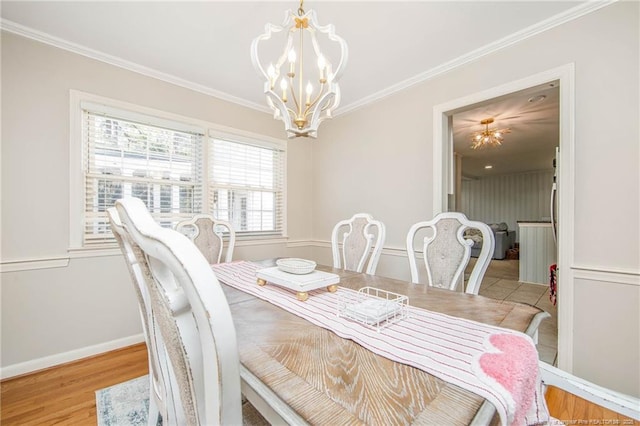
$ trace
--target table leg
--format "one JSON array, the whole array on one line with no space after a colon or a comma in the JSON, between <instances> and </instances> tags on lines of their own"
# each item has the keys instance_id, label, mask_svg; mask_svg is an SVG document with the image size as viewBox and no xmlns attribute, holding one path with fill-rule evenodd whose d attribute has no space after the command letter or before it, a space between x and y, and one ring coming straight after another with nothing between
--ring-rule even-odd
<instances>
[{"instance_id":1,"label":"table leg","mask_svg":"<svg viewBox=\"0 0 640 426\"><path fill-rule=\"evenodd\" d=\"M260 286L264 286L267 282L266 280L259 278L257 280L257 284Z\"/></svg>"},{"instance_id":2,"label":"table leg","mask_svg":"<svg viewBox=\"0 0 640 426\"><path fill-rule=\"evenodd\" d=\"M338 286L336 285L338 284L332 284L334 285L329 285L327 288L328 291L332 293L337 291Z\"/></svg>"},{"instance_id":3,"label":"table leg","mask_svg":"<svg viewBox=\"0 0 640 426\"><path fill-rule=\"evenodd\" d=\"M308 298L308 293L306 292L298 292L297 295L297 299L301 301L306 301Z\"/></svg>"}]
</instances>

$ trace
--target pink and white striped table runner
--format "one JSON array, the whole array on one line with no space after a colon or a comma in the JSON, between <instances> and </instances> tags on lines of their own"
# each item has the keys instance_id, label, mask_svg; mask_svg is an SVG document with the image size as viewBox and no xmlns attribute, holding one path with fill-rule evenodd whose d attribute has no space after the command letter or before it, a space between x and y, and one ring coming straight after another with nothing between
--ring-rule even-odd
<instances>
[{"instance_id":1,"label":"pink and white striped table runner","mask_svg":"<svg viewBox=\"0 0 640 426\"><path fill-rule=\"evenodd\" d=\"M244 292L254 295L332 332L343 338L352 340L375 353L397 362L413 366L441 379L482 396L495 406L503 425L530 425L547 423L549 416L539 376L537 349L530 337L522 333L409 306L409 317L384 328L379 332L367 326L337 316L337 297L358 293L340 286L335 294L322 289L309 292L309 299L304 302L298 301L291 291L274 285L258 286L255 275L260 266L250 262L240 261L212 265L213 270L220 281Z\"/></svg>"}]
</instances>

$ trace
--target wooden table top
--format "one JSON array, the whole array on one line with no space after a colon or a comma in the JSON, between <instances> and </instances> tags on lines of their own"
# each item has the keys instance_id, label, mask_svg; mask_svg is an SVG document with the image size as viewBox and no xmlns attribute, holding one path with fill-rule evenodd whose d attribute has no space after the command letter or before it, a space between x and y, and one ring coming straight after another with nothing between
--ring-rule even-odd
<instances>
[{"instance_id":1,"label":"wooden table top","mask_svg":"<svg viewBox=\"0 0 640 426\"><path fill-rule=\"evenodd\" d=\"M344 425L357 424L380 425L410 424L469 425L484 402L482 397L439 379L413 367L389 360L333 333L256 297L227 286L223 285L235 323L241 363L283 401L309 423L319 425ZM434 288L424 285L319 266L318 268L341 276L340 286L357 290L366 286L376 287L408 296L410 305L450 315L525 332L532 333L545 315L540 309L527 305Z\"/></svg>"}]
</instances>

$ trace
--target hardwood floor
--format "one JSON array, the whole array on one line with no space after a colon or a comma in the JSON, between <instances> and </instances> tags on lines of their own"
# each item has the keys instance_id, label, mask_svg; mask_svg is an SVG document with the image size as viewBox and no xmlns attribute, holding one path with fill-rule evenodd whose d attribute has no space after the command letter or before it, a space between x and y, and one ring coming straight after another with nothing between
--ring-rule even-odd
<instances>
[{"instance_id":1,"label":"hardwood floor","mask_svg":"<svg viewBox=\"0 0 640 426\"><path fill-rule=\"evenodd\" d=\"M144 344L140 344L26 375L5 380L0 383L1 393L0 425L93 425L97 424L95 397L95 391L148 373L146 348ZM552 415L568 425L640 425L638 422L592 404L556 389L550 389L547 398Z\"/></svg>"},{"instance_id":2,"label":"hardwood floor","mask_svg":"<svg viewBox=\"0 0 640 426\"><path fill-rule=\"evenodd\" d=\"M3 426L14 425L97 425L95 391L119 383L147 374L148 370L147 352L144 343L55 367L31 374L5 380L0 383L1 406L0 411L0 422Z\"/></svg>"}]
</instances>

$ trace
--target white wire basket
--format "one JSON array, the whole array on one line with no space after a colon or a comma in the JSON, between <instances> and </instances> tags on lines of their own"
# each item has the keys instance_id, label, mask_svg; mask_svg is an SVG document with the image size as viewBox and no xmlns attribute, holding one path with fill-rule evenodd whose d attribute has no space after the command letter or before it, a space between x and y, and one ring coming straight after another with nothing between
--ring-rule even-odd
<instances>
[{"instance_id":1,"label":"white wire basket","mask_svg":"<svg viewBox=\"0 0 640 426\"><path fill-rule=\"evenodd\" d=\"M409 304L407 296L371 287L365 287L360 289L357 293L350 293L343 292L339 293L337 315L373 328L379 331L383 328L407 317Z\"/></svg>"}]
</instances>

